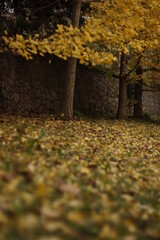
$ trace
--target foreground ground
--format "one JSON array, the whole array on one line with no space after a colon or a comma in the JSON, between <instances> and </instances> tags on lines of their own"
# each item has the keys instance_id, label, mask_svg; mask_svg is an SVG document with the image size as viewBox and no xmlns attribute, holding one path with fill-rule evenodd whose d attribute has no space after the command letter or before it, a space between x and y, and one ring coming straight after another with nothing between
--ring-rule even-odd
<instances>
[{"instance_id":1,"label":"foreground ground","mask_svg":"<svg viewBox=\"0 0 160 240\"><path fill-rule=\"evenodd\" d=\"M160 125L134 122L97 120L83 120L66 122L55 120L51 117L29 118L1 116L0 121L0 240L82 240L115 239L119 240L150 239L160 239Z\"/></svg>"}]
</instances>

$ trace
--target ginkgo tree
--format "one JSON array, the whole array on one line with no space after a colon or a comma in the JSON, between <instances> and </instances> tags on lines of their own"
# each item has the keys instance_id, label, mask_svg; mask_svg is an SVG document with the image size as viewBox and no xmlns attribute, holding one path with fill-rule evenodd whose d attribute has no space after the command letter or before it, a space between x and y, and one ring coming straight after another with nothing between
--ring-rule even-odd
<instances>
[{"instance_id":1,"label":"ginkgo tree","mask_svg":"<svg viewBox=\"0 0 160 240\"><path fill-rule=\"evenodd\" d=\"M73 104L74 88L76 69L76 59L79 59L80 64L92 64L93 66L103 64L110 65L117 60L116 55L118 51L120 54L119 92L119 100L117 117L120 119L127 117L127 82L129 73L137 69L133 66L133 70L128 70L128 61L131 53L142 56L145 51L153 51L159 46L160 24L159 18L160 14L160 8L158 0L153 1L149 0L125 0L103 1L85 1L80 0L76 1L73 1L73 17L71 26L58 25L55 34L47 38L40 40L38 35L25 39L20 35L13 37L3 36L4 45L3 50L9 49L13 52L21 55L28 59L32 59L34 54L39 54L43 56L47 53L56 55L66 60L68 57L68 67L62 107L62 112L69 120L73 115ZM91 6L86 19L85 24L79 27L79 22L81 7L81 5L86 2L91 2ZM140 57L141 62L142 57Z\"/></svg>"},{"instance_id":2,"label":"ginkgo tree","mask_svg":"<svg viewBox=\"0 0 160 240\"><path fill-rule=\"evenodd\" d=\"M94 13L95 19L94 23L90 24L90 29L93 35L92 26L93 26L95 31L96 27L98 29L94 32L99 32L98 28L102 27L100 34L100 42L106 46L111 46L111 51L115 50L120 52L120 65L119 82L120 80L119 89L119 100L117 118L126 118L127 114L127 83L129 75L136 70L137 66L141 63L145 56L147 56L146 52L151 52L159 47L160 23L160 6L158 1L116 1L94 4ZM134 66L130 69L128 69L131 55L136 57L136 61ZM110 36L110 44L108 41ZM150 56L148 53L148 57Z\"/></svg>"}]
</instances>

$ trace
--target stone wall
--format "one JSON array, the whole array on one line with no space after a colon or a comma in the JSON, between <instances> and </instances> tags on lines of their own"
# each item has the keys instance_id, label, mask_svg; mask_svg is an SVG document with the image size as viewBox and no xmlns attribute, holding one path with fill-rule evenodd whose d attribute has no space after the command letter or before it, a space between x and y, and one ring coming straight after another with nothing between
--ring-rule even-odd
<instances>
[{"instance_id":1,"label":"stone wall","mask_svg":"<svg viewBox=\"0 0 160 240\"><path fill-rule=\"evenodd\" d=\"M43 58L38 56L31 61L27 61L23 58L19 56L15 56L8 54L0 54L0 113L22 114L43 113L58 113L60 110L63 93L63 87L66 74L67 63L55 57L48 56ZM78 110L88 115L98 116L98 115L110 117L116 115L118 102L118 81L115 79L111 79L105 75L92 69L86 69L85 67L78 65L75 89L74 105L74 109ZM144 112L154 115L160 115L160 92L148 92L143 91L143 108ZM48 63L51 58L52 60L51 64Z\"/></svg>"},{"instance_id":2,"label":"stone wall","mask_svg":"<svg viewBox=\"0 0 160 240\"><path fill-rule=\"evenodd\" d=\"M0 113L30 114L31 113L57 113L60 111L61 101L63 93L63 86L66 75L66 62L62 61L58 58L52 57L52 61L49 65L50 56L44 58L40 57L35 57L35 59L31 61L27 61L21 57L7 54L0 54ZM90 70L78 65L77 73L75 91L74 108L88 115L105 115L109 116L115 114L117 110L117 99L118 93L115 89L118 83L115 81L107 79L104 74L95 72L95 70Z\"/></svg>"},{"instance_id":3,"label":"stone wall","mask_svg":"<svg viewBox=\"0 0 160 240\"><path fill-rule=\"evenodd\" d=\"M146 113L150 115L160 115L160 91L150 91L146 90L146 92L144 89L143 94L143 113Z\"/></svg>"},{"instance_id":4,"label":"stone wall","mask_svg":"<svg viewBox=\"0 0 160 240\"><path fill-rule=\"evenodd\" d=\"M101 115L108 116L108 117L116 115L118 104L118 84L117 80L112 80L108 78L103 74L101 73L95 72L95 70L87 70L83 67L79 66L77 70L77 75L75 89L75 95L74 106L79 110L85 113L86 114L93 115L97 115L95 116Z\"/></svg>"},{"instance_id":5,"label":"stone wall","mask_svg":"<svg viewBox=\"0 0 160 240\"><path fill-rule=\"evenodd\" d=\"M10 55L6 55L0 59L0 83L1 87L0 100L0 108L1 112L18 113L30 113L34 112L39 113L57 111L60 105L60 98L61 90L63 87L63 83L61 80L63 73L62 71L58 71L55 73L45 59L41 58L41 59L37 58L33 61L27 61L20 57L14 57ZM55 68L58 67L55 61Z\"/></svg>"}]
</instances>

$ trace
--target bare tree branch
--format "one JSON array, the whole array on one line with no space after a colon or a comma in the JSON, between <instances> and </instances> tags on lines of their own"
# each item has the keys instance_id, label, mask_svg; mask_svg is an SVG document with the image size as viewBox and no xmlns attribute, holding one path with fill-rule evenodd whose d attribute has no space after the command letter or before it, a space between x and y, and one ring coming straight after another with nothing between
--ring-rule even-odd
<instances>
[{"instance_id":1,"label":"bare tree branch","mask_svg":"<svg viewBox=\"0 0 160 240\"><path fill-rule=\"evenodd\" d=\"M82 0L82 4L86 4L92 2L101 2L101 0Z\"/></svg>"},{"instance_id":2,"label":"bare tree branch","mask_svg":"<svg viewBox=\"0 0 160 240\"><path fill-rule=\"evenodd\" d=\"M151 67L151 68L144 69L143 72L150 72L148 71L160 72L160 69L155 67Z\"/></svg>"},{"instance_id":3,"label":"bare tree branch","mask_svg":"<svg viewBox=\"0 0 160 240\"><path fill-rule=\"evenodd\" d=\"M141 54L137 62L133 68L127 73L126 77L128 77L131 73L135 71L139 64L141 60L142 56Z\"/></svg>"}]
</instances>

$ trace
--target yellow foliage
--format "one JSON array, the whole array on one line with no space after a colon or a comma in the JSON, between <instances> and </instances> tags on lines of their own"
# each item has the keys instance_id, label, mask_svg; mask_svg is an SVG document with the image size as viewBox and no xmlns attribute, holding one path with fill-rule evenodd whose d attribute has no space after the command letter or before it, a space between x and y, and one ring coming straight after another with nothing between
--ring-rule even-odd
<instances>
[{"instance_id":1,"label":"yellow foliage","mask_svg":"<svg viewBox=\"0 0 160 240\"><path fill-rule=\"evenodd\" d=\"M117 0L113 1L103 1L91 3L91 9L86 18L85 24L80 27L79 29L72 26L57 25L57 29L55 34L46 38L41 40L37 34L33 37L29 36L27 40L21 35L16 34L16 37L9 37L7 31L2 38L4 45L14 53L21 55L27 59L31 59L32 55L39 54L43 56L47 53L56 55L61 58L66 59L70 57L78 58L82 64L86 64L91 63L92 65L105 64L111 65L116 59L116 57L112 55L110 50L100 50L94 45L100 43L109 49L109 45L113 50L127 52L131 49L137 53L141 53L145 50L152 51L160 45L160 8L158 0L153 1L149 0L137 0L133 1L129 0ZM5 51L5 47L1 46L0 51Z\"/></svg>"}]
</instances>

